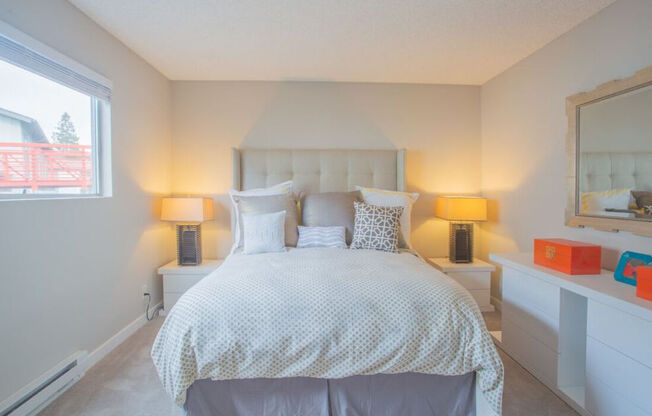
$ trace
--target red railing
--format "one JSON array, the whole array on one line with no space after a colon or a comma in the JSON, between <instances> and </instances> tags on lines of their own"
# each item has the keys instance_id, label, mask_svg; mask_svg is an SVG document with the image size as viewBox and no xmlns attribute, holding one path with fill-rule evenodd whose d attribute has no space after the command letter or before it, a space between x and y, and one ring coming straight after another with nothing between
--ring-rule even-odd
<instances>
[{"instance_id":1,"label":"red railing","mask_svg":"<svg viewBox=\"0 0 652 416\"><path fill-rule=\"evenodd\" d=\"M77 187L86 189L92 185L92 153L90 145L76 145L41 143L0 143L0 188L28 188L35 191L45 187Z\"/></svg>"}]
</instances>

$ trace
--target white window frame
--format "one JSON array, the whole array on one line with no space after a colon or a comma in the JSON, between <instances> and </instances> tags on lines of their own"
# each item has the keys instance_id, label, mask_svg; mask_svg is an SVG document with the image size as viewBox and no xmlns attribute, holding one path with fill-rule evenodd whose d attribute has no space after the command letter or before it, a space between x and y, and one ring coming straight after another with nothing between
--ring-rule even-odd
<instances>
[{"instance_id":1,"label":"white window frame","mask_svg":"<svg viewBox=\"0 0 652 416\"><path fill-rule=\"evenodd\" d=\"M95 192L83 194L66 193L48 194L44 193L18 194L0 194L0 201L12 201L54 199L77 199L112 197L111 153L111 105L110 92L113 86L112 81L65 55L44 44L1 20L0 21L0 35L59 65L97 84L104 91L108 91L108 96L100 98L86 91L81 90L39 71L30 70L29 65L22 65L7 61L11 64L45 77L70 88L78 90L91 97L91 114L93 126L92 137L93 176L95 183ZM5 60L0 56L0 60Z\"/></svg>"}]
</instances>

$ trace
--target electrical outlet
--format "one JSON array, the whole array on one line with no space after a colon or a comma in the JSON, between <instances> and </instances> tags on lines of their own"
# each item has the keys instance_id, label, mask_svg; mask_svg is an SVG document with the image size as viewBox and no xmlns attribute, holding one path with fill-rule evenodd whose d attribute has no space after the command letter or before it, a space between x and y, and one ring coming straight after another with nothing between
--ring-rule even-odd
<instances>
[{"instance_id":1,"label":"electrical outlet","mask_svg":"<svg viewBox=\"0 0 652 416\"><path fill-rule=\"evenodd\" d=\"M147 284L143 284L145 285L142 285L141 296L144 298L146 298L145 294L147 293L151 293L149 291L148 285Z\"/></svg>"}]
</instances>

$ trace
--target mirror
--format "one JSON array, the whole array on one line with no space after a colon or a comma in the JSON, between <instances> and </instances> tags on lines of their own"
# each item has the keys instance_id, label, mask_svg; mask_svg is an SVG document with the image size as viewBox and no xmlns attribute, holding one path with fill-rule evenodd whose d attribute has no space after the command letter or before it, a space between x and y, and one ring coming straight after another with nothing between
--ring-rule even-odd
<instances>
[{"instance_id":1,"label":"mirror","mask_svg":"<svg viewBox=\"0 0 652 416\"><path fill-rule=\"evenodd\" d=\"M579 171L578 188L576 215L614 217L635 220L652 221L652 84L635 90L579 106L579 124L577 150Z\"/></svg>"},{"instance_id":2,"label":"mirror","mask_svg":"<svg viewBox=\"0 0 652 416\"><path fill-rule=\"evenodd\" d=\"M567 224L574 226L587 226L610 231L627 230L639 234L652 236L652 67L648 67L630 78L607 83L590 92L575 95L567 99L567 110L569 118L569 202L567 210Z\"/></svg>"}]
</instances>

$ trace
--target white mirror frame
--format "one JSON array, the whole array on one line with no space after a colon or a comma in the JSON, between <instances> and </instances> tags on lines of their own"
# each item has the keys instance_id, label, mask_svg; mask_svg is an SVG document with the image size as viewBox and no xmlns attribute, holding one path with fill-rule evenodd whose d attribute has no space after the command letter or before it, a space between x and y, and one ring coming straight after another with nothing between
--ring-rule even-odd
<instances>
[{"instance_id":1,"label":"white mirror frame","mask_svg":"<svg viewBox=\"0 0 652 416\"><path fill-rule=\"evenodd\" d=\"M591 227L599 230L612 232L625 231L644 236L652 237L652 221L641 221L602 217L580 216L576 212L579 188L578 179L577 143L579 138L579 128L578 124L579 106L598 101L652 84L652 65L639 71L629 78L614 80L598 86L596 89L566 97L566 110L568 121L567 148L568 167L567 182L567 194L566 225L576 227Z\"/></svg>"}]
</instances>

